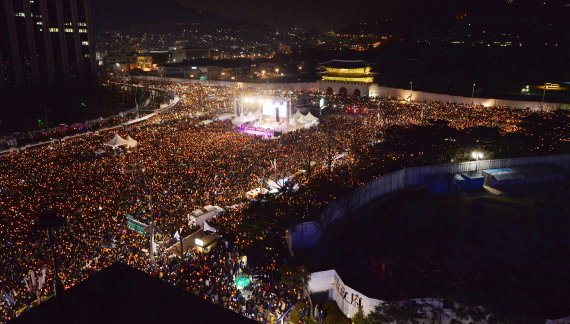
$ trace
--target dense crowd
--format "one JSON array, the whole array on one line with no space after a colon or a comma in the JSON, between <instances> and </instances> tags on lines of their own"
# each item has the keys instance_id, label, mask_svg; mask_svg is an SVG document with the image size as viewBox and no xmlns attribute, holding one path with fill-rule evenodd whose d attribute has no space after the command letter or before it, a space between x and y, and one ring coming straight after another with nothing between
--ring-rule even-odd
<instances>
[{"instance_id":1,"label":"dense crowd","mask_svg":"<svg viewBox=\"0 0 570 324\"><path fill-rule=\"evenodd\" d=\"M30 303L36 295L27 289L22 279L30 270L37 270L49 263L44 237L30 238L30 229L41 205L46 205L65 218L66 226L56 234L56 249L62 271L61 276L65 286L69 287L86 278L89 274L119 260L153 273L157 269L150 265L148 256L141 250L147 247L148 239L127 229L125 223L127 213L135 216L139 220L148 224L152 212L155 219L158 236L169 238L188 221L187 216L191 211L210 204L226 207L244 203L244 192L259 186L258 178L270 179L276 175L270 161L276 160L279 172L292 173L300 169L309 155L316 160L322 152L314 130L307 130L284 136L279 140L269 141L235 132L230 122L216 122L202 127L196 117L205 118L231 110L232 89L169 85L169 89L179 92L182 100L174 109L142 123L121 128L118 132L124 137L128 135L139 141L139 147L134 150L115 153L109 149L104 157L95 157L94 152L113 136L113 131L95 133L76 139L2 156L0 183L0 213L4 216L0 228L2 254L0 260L3 271L0 275L1 287L10 294L17 303L11 307L2 307L2 316L4 320L14 316L14 311ZM229 282L224 282L225 288L215 287L221 270L225 274L225 265L219 260L221 251L216 250L211 255L191 257L189 262L210 264L212 271L204 280L208 280L219 302L236 308L242 302L234 305L237 290ZM257 293L253 295L260 305L270 302L265 307L276 309L270 300L275 297L284 298L283 294L274 288L277 282L260 281L252 285L262 288L263 303ZM158 261L157 266L169 280L176 282L178 265ZM144 167L144 174L124 173L124 169L135 165ZM197 288L191 278L187 278L188 289L193 290ZM43 296L51 294L52 286L44 285ZM49 266L48 279L53 277ZM217 263L208 258L218 258Z\"/></svg>"},{"instance_id":2,"label":"dense crowd","mask_svg":"<svg viewBox=\"0 0 570 324\"><path fill-rule=\"evenodd\" d=\"M229 121L216 121L205 126L200 121L233 111L234 98L242 93L240 89L186 84L145 82L145 86L159 87L178 94L181 100L174 108L143 122L108 131L95 132L80 138L0 156L0 269L0 288L13 297L16 305L8 305L4 299L0 308L0 320L5 321L14 317L17 311L35 299L35 293L27 288L23 278L31 270L37 270L48 266L48 284L53 277L44 233L34 234L31 227L37 216L39 206L46 205L65 219L65 225L56 235L56 254L62 269L61 278L66 287L72 286L115 261L124 262L161 278L244 315L263 322L279 316L294 302L298 294L280 284L277 272L280 256L274 253L251 264L242 263L240 237L232 211L223 215L224 244L218 244L210 254L191 252L183 263L160 253L153 266L144 250L148 245L148 239L126 228L126 215L133 215L140 221L148 223L154 218L159 243L166 245L177 230L186 227L183 232L188 234L187 217L190 212L206 205L217 205L227 209L237 208L246 202L244 193L259 186L259 179L277 179L304 169L313 161L322 164L340 152L350 151L356 137L368 137L373 125L383 127L389 124L420 123L429 119L444 119L457 128L479 125L500 127L503 131L513 131L517 121L528 112L509 108L464 107L460 105L437 103L405 103L389 99L377 100L327 97L329 110L359 107L371 117L378 115L377 123L370 123L370 118L331 117L327 127L335 127L335 140L331 141L326 128L303 129L272 140L237 133ZM115 131L124 137L130 136L139 142L138 149L108 151L103 157L93 154L114 136ZM232 282L240 274L254 278L251 286L239 291ZM286 93L266 90L263 94L278 94L317 100L317 93ZM52 285L46 284L41 294L45 296L52 294ZM144 172L124 172L131 167L142 168Z\"/></svg>"}]
</instances>

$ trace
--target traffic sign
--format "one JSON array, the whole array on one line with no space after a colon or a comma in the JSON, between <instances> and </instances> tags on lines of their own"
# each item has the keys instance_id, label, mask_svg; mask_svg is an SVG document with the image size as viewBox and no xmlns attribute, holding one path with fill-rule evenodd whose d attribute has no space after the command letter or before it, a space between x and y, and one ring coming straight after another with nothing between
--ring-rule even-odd
<instances>
[{"instance_id":1,"label":"traffic sign","mask_svg":"<svg viewBox=\"0 0 570 324\"><path fill-rule=\"evenodd\" d=\"M132 215L127 215L127 224L126 224L128 228L142 235L146 235L149 225L146 224L141 222L134 219Z\"/></svg>"}]
</instances>

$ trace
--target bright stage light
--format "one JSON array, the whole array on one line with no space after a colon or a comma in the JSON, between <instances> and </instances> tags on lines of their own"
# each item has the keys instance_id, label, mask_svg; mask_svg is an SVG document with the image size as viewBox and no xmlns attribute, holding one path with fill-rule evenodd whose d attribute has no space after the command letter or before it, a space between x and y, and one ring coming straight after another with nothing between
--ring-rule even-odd
<instances>
[{"instance_id":1,"label":"bright stage light","mask_svg":"<svg viewBox=\"0 0 570 324\"><path fill-rule=\"evenodd\" d=\"M203 247L204 245L204 243L202 239L196 238L195 240L195 244L200 247Z\"/></svg>"}]
</instances>

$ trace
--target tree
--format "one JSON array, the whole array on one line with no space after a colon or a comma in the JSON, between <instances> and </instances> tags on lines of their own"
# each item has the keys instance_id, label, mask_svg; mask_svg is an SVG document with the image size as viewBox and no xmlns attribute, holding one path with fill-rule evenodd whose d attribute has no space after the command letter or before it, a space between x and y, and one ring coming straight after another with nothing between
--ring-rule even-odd
<instances>
[{"instance_id":1,"label":"tree","mask_svg":"<svg viewBox=\"0 0 570 324\"><path fill-rule=\"evenodd\" d=\"M370 323L388 323L392 322L399 323L416 323L418 318L422 318L418 312L419 305L414 301L410 300L410 301L385 302L380 304L375 307L374 311L370 313L367 319Z\"/></svg>"},{"instance_id":2,"label":"tree","mask_svg":"<svg viewBox=\"0 0 570 324\"><path fill-rule=\"evenodd\" d=\"M362 307L360 306L357 313L356 312L351 319L353 324L368 324L367 318L365 316Z\"/></svg>"},{"instance_id":3,"label":"tree","mask_svg":"<svg viewBox=\"0 0 570 324\"><path fill-rule=\"evenodd\" d=\"M302 291L305 297L307 297L310 307L310 311L311 317L314 317L314 306L310 294L308 287L308 283L310 275L306 269L302 265L297 267L289 265L284 265L281 269L281 282L287 286Z\"/></svg>"}]
</instances>

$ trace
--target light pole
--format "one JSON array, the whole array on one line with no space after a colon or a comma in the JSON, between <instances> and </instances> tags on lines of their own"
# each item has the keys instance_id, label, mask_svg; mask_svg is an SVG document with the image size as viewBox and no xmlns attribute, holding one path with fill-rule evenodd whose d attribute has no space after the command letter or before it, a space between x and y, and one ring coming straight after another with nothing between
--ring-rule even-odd
<instances>
[{"instance_id":1,"label":"light pole","mask_svg":"<svg viewBox=\"0 0 570 324\"><path fill-rule=\"evenodd\" d=\"M476 165L475 172L478 172L478 161L484 157L483 153L479 151L474 151L471 153L471 157L476 160Z\"/></svg>"},{"instance_id":2,"label":"light pole","mask_svg":"<svg viewBox=\"0 0 570 324\"><path fill-rule=\"evenodd\" d=\"M410 104L411 104L413 97L413 82L410 82L410 95L409 100Z\"/></svg>"},{"instance_id":3,"label":"light pole","mask_svg":"<svg viewBox=\"0 0 570 324\"><path fill-rule=\"evenodd\" d=\"M48 123L47 110L46 106L44 106L44 112L45 122L45 126L46 130L49 129Z\"/></svg>"},{"instance_id":4,"label":"light pole","mask_svg":"<svg viewBox=\"0 0 570 324\"><path fill-rule=\"evenodd\" d=\"M543 86L543 93L542 98L541 105L540 107L542 111L543 109L543 107L545 99L546 88L546 84L544 85Z\"/></svg>"},{"instance_id":5,"label":"light pole","mask_svg":"<svg viewBox=\"0 0 570 324\"><path fill-rule=\"evenodd\" d=\"M472 95L472 100L471 104L473 107L474 103L474 93L476 84L474 83L473 82Z\"/></svg>"}]
</instances>

